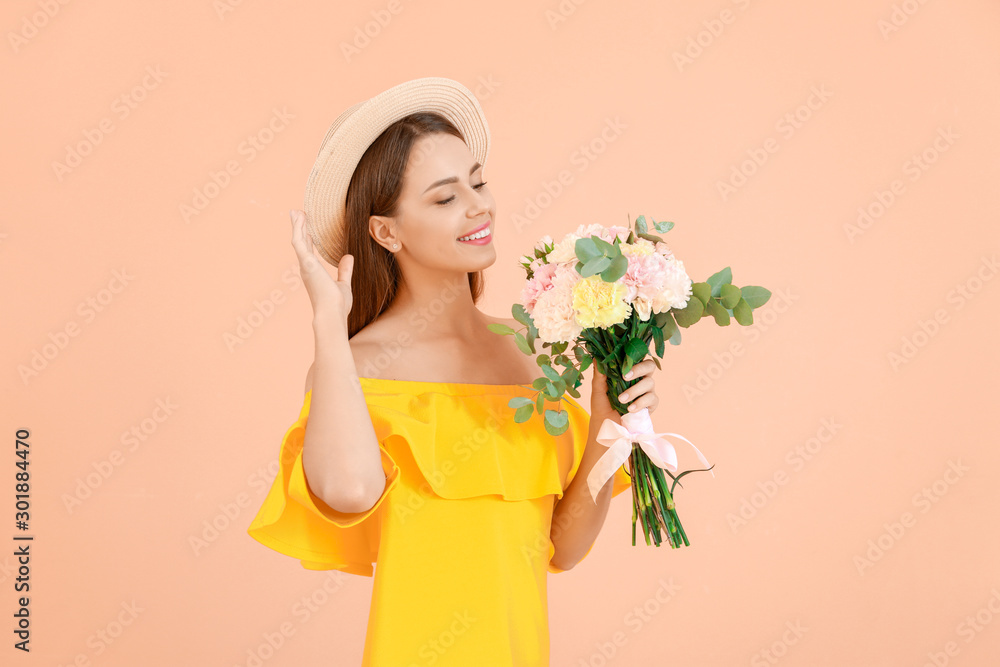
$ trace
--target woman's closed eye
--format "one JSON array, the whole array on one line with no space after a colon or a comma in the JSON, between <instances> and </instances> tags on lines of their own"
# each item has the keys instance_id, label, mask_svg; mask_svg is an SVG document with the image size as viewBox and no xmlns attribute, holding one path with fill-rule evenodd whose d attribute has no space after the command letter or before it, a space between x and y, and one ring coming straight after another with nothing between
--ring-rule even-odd
<instances>
[{"instance_id":1,"label":"woman's closed eye","mask_svg":"<svg viewBox=\"0 0 1000 667\"><path fill-rule=\"evenodd\" d=\"M456 198L454 195L448 198L448 199L436 202L437 204L441 205L445 205L449 203ZM479 190L486 185L485 181L472 187L475 189Z\"/></svg>"}]
</instances>

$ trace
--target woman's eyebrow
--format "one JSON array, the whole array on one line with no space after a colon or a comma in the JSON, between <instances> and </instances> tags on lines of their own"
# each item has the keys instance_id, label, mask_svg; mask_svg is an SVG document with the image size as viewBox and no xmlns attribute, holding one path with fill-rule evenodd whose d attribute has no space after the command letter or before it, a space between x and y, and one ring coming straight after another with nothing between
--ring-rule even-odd
<instances>
[{"instance_id":1,"label":"woman's eyebrow","mask_svg":"<svg viewBox=\"0 0 1000 667\"><path fill-rule=\"evenodd\" d=\"M431 184L424 192L425 193L430 190L441 185L449 183L457 182L459 178L452 176L447 178L437 181ZM470 175L476 171L477 169L481 167L480 163L476 162L471 168L469 173Z\"/></svg>"}]
</instances>

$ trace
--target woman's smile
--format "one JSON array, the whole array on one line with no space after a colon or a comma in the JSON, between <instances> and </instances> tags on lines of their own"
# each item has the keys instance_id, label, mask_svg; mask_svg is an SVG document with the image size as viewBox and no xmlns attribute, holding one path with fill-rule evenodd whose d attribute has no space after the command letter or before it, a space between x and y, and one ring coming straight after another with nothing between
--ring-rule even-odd
<instances>
[{"instance_id":1,"label":"woman's smile","mask_svg":"<svg viewBox=\"0 0 1000 667\"><path fill-rule=\"evenodd\" d=\"M492 241L492 235L489 221L469 234L465 236L459 237L459 241L463 243L475 245L486 245Z\"/></svg>"}]
</instances>

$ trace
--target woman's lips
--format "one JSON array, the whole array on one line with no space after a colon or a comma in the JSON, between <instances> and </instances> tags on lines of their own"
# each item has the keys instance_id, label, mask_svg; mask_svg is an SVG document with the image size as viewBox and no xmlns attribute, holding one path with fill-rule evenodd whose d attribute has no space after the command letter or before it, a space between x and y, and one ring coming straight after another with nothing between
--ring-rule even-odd
<instances>
[{"instance_id":1,"label":"woman's lips","mask_svg":"<svg viewBox=\"0 0 1000 667\"><path fill-rule=\"evenodd\" d=\"M487 230L488 232L485 237L469 240L462 240L461 236L458 240L463 243L478 245L484 245L490 242L492 238L491 221L489 221L481 226L462 236L469 236Z\"/></svg>"},{"instance_id":2,"label":"woman's lips","mask_svg":"<svg viewBox=\"0 0 1000 667\"><path fill-rule=\"evenodd\" d=\"M491 230L485 237L475 239L467 240L460 240L459 242L467 244L480 245L486 245L492 241L492 234Z\"/></svg>"}]
</instances>

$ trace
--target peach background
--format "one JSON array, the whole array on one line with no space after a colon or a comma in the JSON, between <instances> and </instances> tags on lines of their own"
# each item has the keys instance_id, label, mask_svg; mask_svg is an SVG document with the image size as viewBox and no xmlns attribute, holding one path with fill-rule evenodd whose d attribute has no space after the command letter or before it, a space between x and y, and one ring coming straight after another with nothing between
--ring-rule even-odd
<instances>
[{"instance_id":1,"label":"peach background","mask_svg":"<svg viewBox=\"0 0 1000 667\"><path fill-rule=\"evenodd\" d=\"M274 474L278 443L300 408L304 375L311 359L310 304L296 276L287 210L301 206L304 184L326 128L343 108L405 80L433 74L455 78L478 92L494 141L485 173L498 200L498 263L488 271L487 313L506 314L523 278L515 259L544 233L557 237L583 222L620 223L640 213L678 223L667 238L696 281L729 264L737 285L765 285L776 294L749 329L699 322L668 355L657 378L656 427L686 435L716 464L716 478L691 474L677 497L691 548L631 547L629 496L616 498L594 551L576 570L549 578L553 665L925 665L985 665L1000 652L1000 542L996 530L997 308L998 203L1000 6L995 2L735 2L562 2L566 19L550 24L559 2L328 2L223 2L15 1L0 8L7 45L2 59L3 207L0 232L4 325L3 431L8 445L1 506L10 545L14 430L31 429L33 642L30 657L11 649L13 546L1 550L5 653L22 665L243 665L284 622L295 631L263 665L358 664L373 580L346 575L323 590L326 577L256 543L244 532ZM232 159L241 171L189 222L180 211ZM778 148L727 198L717 189L753 150ZM36 375L21 378L33 355L74 322L79 328ZM293 116L251 160L240 144L267 127L276 108ZM515 228L562 169L574 178L528 225ZM263 300L280 299L250 336L232 348L226 341ZM59 176L53 164L95 132L103 138L71 173ZM392 18L350 59L342 51L376 12ZM112 472L70 511L64 500L102 464ZM190 542L213 520L225 525L225 506L240 513L197 552ZM860 206L877 210L898 180L891 205L851 238ZM158 400L176 405L162 424L151 420ZM792 134L777 123L798 109L804 119ZM600 147L601 131L616 118L625 126ZM573 158L591 141L602 151L590 162ZM306 617L297 606L308 595L323 601ZM132 428L147 429L134 447L120 438ZM912 157L927 152L928 169L912 171ZM675 592L661 603L656 592L672 580ZM682 468L698 464L689 450L680 451ZM148 67L166 74L141 87ZM124 288L112 281L117 269L132 277ZM812 87L830 94L808 108ZM908 340L916 353L893 366ZM115 100L135 93L129 115ZM813 444L808 462L794 453Z\"/></svg>"}]
</instances>

